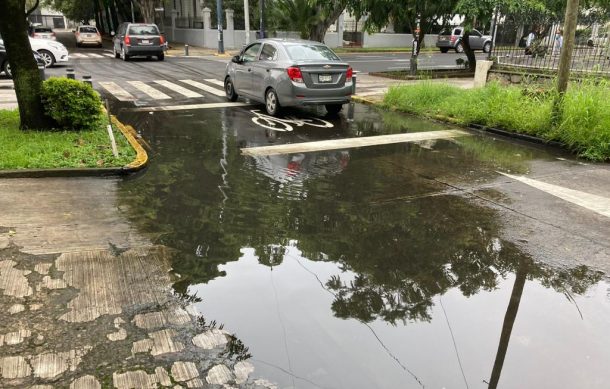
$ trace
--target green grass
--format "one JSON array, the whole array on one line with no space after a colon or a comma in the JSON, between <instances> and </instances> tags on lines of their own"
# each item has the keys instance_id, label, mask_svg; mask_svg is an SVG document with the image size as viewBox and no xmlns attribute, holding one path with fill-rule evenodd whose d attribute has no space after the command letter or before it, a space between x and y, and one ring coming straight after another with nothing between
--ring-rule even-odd
<instances>
[{"instance_id":1,"label":"green grass","mask_svg":"<svg viewBox=\"0 0 610 389\"><path fill-rule=\"evenodd\" d=\"M559 120L554 125L551 119L553 106L557 96L552 90L534 89L515 86L505 86L494 82L483 88L464 90L453 86L427 81L415 85L391 87L385 97L383 104L388 108L430 117L445 117L462 124L478 124L535 136L546 140L561 142L578 155L593 160L601 161L610 160L610 84L605 81L586 81L579 83L573 82L560 105L561 113Z\"/></svg>"},{"instance_id":2,"label":"green grass","mask_svg":"<svg viewBox=\"0 0 610 389\"><path fill-rule=\"evenodd\" d=\"M15 110L0 110L0 169L71 168L98 167L119 167L130 163L135 157L135 152L121 132L114 128L114 132L119 152L118 159L113 156L106 128L107 118L97 131L23 131L19 130L19 113Z\"/></svg>"}]
</instances>

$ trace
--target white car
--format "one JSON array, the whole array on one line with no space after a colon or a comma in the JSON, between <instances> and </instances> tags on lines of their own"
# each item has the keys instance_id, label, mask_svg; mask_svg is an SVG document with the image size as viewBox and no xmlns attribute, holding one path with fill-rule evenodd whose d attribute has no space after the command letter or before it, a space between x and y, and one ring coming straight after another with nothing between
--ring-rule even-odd
<instances>
[{"instance_id":1,"label":"white car","mask_svg":"<svg viewBox=\"0 0 610 389\"><path fill-rule=\"evenodd\" d=\"M53 67L56 63L69 62L69 54L67 49L62 43L46 39L41 39L29 38L31 46L34 51L38 52L45 62L47 67Z\"/></svg>"}]
</instances>

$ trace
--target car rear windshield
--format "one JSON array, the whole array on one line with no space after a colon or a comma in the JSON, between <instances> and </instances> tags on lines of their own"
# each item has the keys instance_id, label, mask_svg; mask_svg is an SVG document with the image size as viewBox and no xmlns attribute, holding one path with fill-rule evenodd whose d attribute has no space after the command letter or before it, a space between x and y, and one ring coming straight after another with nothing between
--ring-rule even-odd
<instances>
[{"instance_id":1,"label":"car rear windshield","mask_svg":"<svg viewBox=\"0 0 610 389\"><path fill-rule=\"evenodd\" d=\"M131 35L159 35L159 31L156 25L134 25L129 27L128 34Z\"/></svg>"},{"instance_id":2,"label":"car rear windshield","mask_svg":"<svg viewBox=\"0 0 610 389\"><path fill-rule=\"evenodd\" d=\"M52 29L51 28L37 27L35 29L34 27L34 32L39 33L52 33Z\"/></svg>"},{"instance_id":3,"label":"car rear windshield","mask_svg":"<svg viewBox=\"0 0 610 389\"><path fill-rule=\"evenodd\" d=\"M290 45L286 46L287 51L291 59L296 60L340 60L328 47L321 45L307 45L300 44L298 45Z\"/></svg>"},{"instance_id":4,"label":"car rear windshield","mask_svg":"<svg viewBox=\"0 0 610 389\"><path fill-rule=\"evenodd\" d=\"M442 36L447 36L451 35L451 32L452 31L444 29L446 30L443 30L438 34Z\"/></svg>"},{"instance_id":5,"label":"car rear windshield","mask_svg":"<svg viewBox=\"0 0 610 389\"><path fill-rule=\"evenodd\" d=\"M82 33L97 33L97 29L94 27L80 27L79 30Z\"/></svg>"}]
</instances>

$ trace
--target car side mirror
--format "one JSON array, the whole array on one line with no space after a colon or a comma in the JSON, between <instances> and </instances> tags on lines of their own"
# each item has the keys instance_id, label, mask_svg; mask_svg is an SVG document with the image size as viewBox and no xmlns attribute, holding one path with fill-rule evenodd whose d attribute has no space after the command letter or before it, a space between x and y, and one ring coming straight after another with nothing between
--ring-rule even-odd
<instances>
[{"instance_id":1,"label":"car side mirror","mask_svg":"<svg viewBox=\"0 0 610 389\"><path fill-rule=\"evenodd\" d=\"M115 36L115 31L111 31L110 35L113 36Z\"/></svg>"},{"instance_id":2,"label":"car side mirror","mask_svg":"<svg viewBox=\"0 0 610 389\"><path fill-rule=\"evenodd\" d=\"M232 62L235 63L240 64L241 62L240 56L239 55L235 55L237 56L232 57Z\"/></svg>"}]
</instances>

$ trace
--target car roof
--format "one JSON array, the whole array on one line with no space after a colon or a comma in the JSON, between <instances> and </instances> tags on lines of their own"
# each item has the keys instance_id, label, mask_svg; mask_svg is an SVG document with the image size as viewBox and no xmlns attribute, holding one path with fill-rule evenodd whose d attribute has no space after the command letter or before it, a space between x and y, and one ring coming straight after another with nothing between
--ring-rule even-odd
<instances>
[{"instance_id":1,"label":"car roof","mask_svg":"<svg viewBox=\"0 0 610 389\"><path fill-rule=\"evenodd\" d=\"M260 39L256 41L261 43L270 42L282 44L305 44L312 45L310 44L319 45L325 45L324 43L316 41L288 38L263 38L265 39Z\"/></svg>"}]
</instances>

